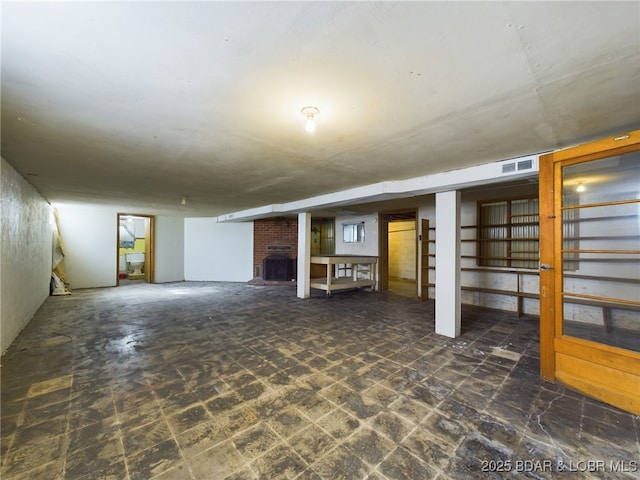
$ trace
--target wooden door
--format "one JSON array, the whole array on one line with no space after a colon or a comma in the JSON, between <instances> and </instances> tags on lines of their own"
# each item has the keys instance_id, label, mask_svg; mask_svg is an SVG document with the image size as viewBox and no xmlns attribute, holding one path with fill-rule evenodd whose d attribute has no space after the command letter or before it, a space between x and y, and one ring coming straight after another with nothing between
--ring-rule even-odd
<instances>
[{"instance_id":1,"label":"wooden door","mask_svg":"<svg viewBox=\"0 0 640 480\"><path fill-rule=\"evenodd\" d=\"M626 134L542 156L540 160L540 322L541 374L547 379L560 382L591 396L636 414L640 413L640 130Z\"/></svg>"},{"instance_id":2,"label":"wooden door","mask_svg":"<svg viewBox=\"0 0 640 480\"><path fill-rule=\"evenodd\" d=\"M155 263L155 217L151 216L145 219L145 265L144 269L145 279L146 283L154 283Z\"/></svg>"},{"instance_id":3,"label":"wooden door","mask_svg":"<svg viewBox=\"0 0 640 480\"><path fill-rule=\"evenodd\" d=\"M382 291L387 290L389 285L388 270L388 258L389 254L388 241L388 226L389 224L388 215L383 214L379 214L378 218L379 232L379 250L378 273L378 289Z\"/></svg>"},{"instance_id":4,"label":"wooden door","mask_svg":"<svg viewBox=\"0 0 640 480\"><path fill-rule=\"evenodd\" d=\"M425 301L428 299L429 277L429 219L421 219L420 242L421 249L420 250L420 283L421 281L420 290L420 297L421 301Z\"/></svg>"}]
</instances>

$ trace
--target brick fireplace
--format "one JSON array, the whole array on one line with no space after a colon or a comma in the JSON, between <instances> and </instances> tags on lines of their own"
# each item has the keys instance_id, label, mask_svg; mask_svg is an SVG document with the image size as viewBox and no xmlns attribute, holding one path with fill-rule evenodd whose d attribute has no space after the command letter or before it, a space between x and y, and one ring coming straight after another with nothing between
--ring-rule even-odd
<instances>
[{"instance_id":1,"label":"brick fireplace","mask_svg":"<svg viewBox=\"0 0 640 480\"><path fill-rule=\"evenodd\" d=\"M254 220L254 249L253 256L254 280L261 280L269 282L287 281L291 284L291 279L296 277L297 244L298 240L297 229L297 218L279 217L277 218ZM265 267L268 263L271 270L268 274L270 280L265 279ZM274 271L283 280L272 280ZM283 277L292 277L286 279Z\"/></svg>"}]
</instances>

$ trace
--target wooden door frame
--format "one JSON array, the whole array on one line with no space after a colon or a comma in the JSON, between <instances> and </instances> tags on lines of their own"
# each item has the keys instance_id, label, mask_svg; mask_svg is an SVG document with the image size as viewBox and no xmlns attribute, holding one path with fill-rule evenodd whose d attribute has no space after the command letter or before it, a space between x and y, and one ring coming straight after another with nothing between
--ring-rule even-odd
<instances>
[{"instance_id":1,"label":"wooden door frame","mask_svg":"<svg viewBox=\"0 0 640 480\"><path fill-rule=\"evenodd\" d=\"M562 196L562 167L623 154L640 150L640 129L616 137L612 137L541 156L539 160L539 188L540 214L539 219L540 257L540 371L543 378L552 381L560 381L584 393L595 397L634 413L640 412L640 401L632 396L614 390L608 382L599 381L615 374L633 381L638 378L636 371L640 363L640 355L620 348L563 335L563 296L561 291L563 283L562 246ZM567 376L564 365L569 359L579 365L584 374ZM590 374L588 365L601 370L600 377ZM557 363L562 358L562 365Z\"/></svg>"},{"instance_id":2,"label":"wooden door frame","mask_svg":"<svg viewBox=\"0 0 640 480\"><path fill-rule=\"evenodd\" d=\"M419 251L417 243L419 238L418 209L414 208L396 209L389 211L378 212L378 221L379 229L378 240L379 250L378 273L378 290L388 290L389 272L389 234L388 227L390 222L385 217L396 214L406 213L410 213L414 214L414 218L416 233L416 249L414 262L415 266L416 286L416 297L419 298L420 296L418 281L419 265Z\"/></svg>"},{"instance_id":3,"label":"wooden door frame","mask_svg":"<svg viewBox=\"0 0 640 480\"><path fill-rule=\"evenodd\" d=\"M429 218L420 218L420 232L418 236L418 240L420 247L420 252L418 257L419 261L417 266L419 274L419 296L421 301L425 301L428 300L429 292Z\"/></svg>"},{"instance_id":4,"label":"wooden door frame","mask_svg":"<svg viewBox=\"0 0 640 480\"><path fill-rule=\"evenodd\" d=\"M145 273L145 281L148 283L154 283L155 279L155 216L146 214L128 213L117 213L117 220L116 229L117 233L116 250L116 286L120 285L119 271L120 225L120 221L121 217L130 216L134 217L145 218L145 263L144 267Z\"/></svg>"}]
</instances>

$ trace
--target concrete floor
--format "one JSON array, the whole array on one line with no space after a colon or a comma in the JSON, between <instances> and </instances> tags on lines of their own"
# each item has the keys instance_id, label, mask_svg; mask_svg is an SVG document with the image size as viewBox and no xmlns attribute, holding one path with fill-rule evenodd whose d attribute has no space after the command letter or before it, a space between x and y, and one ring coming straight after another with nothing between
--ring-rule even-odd
<instances>
[{"instance_id":1,"label":"concrete floor","mask_svg":"<svg viewBox=\"0 0 640 480\"><path fill-rule=\"evenodd\" d=\"M323 291L306 300L296 299L295 288L223 283L184 283L78 290L66 297L50 297L2 359L1 478L9 479L348 479L609 478L639 478L639 418L538 378L538 319L473 308L463 308L463 336L453 340L434 334L433 305L389 293L349 291L326 298Z\"/></svg>"}]
</instances>

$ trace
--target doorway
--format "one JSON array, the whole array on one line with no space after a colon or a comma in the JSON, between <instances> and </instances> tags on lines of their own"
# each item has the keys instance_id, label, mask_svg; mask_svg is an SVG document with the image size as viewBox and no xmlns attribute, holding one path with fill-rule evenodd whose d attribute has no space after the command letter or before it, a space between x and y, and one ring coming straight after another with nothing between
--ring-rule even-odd
<instances>
[{"instance_id":1,"label":"doorway","mask_svg":"<svg viewBox=\"0 0 640 480\"><path fill-rule=\"evenodd\" d=\"M417 236L416 211L386 213L381 215L382 220L380 224L382 229L380 258L381 262L380 270L381 274L381 289L390 291L396 294L412 298L418 298L417 277Z\"/></svg>"},{"instance_id":2,"label":"doorway","mask_svg":"<svg viewBox=\"0 0 640 480\"><path fill-rule=\"evenodd\" d=\"M132 214L118 213L116 256L117 261L116 286L130 285L138 283L154 283L154 245L155 217L141 214Z\"/></svg>"},{"instance_id":3,"label":"doorway","mask_svg":"<svg viewBox=\"0 0 640 480\"><path fill-rule=\"evenodd\" d=\"M603 140L542 156L540 160L540 292L541 303L540 326L541 375L552 381L558 381L595 398L636 414L640 414L640 191L640 130L619 137Z\"/></svg>"}]
</instances>

